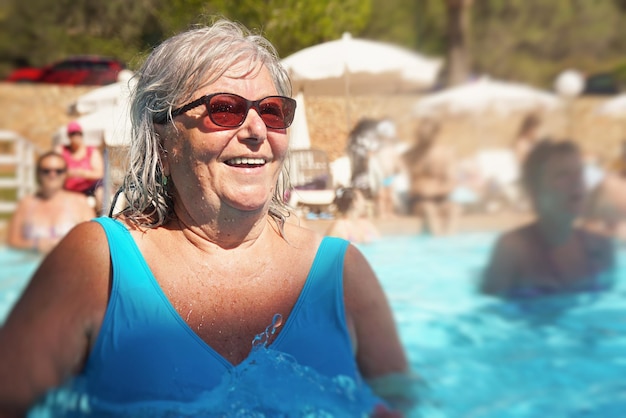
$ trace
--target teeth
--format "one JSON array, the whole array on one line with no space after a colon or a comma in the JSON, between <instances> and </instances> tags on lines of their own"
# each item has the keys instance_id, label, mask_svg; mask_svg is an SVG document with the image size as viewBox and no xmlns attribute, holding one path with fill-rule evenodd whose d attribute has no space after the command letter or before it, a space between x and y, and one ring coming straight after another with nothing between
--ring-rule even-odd
<instances>
[{"instance_id":1,"label":"teeth","mask_svg":"<svg viewBox=\"0 0 626 418\"><path fill-rule=\"evenodd\" d=\"M235 158L228 161L229 164L236 165L248 164L251 165L258 165L265 164L265 160L261 158Z\"/></svg>"}]
</instances>

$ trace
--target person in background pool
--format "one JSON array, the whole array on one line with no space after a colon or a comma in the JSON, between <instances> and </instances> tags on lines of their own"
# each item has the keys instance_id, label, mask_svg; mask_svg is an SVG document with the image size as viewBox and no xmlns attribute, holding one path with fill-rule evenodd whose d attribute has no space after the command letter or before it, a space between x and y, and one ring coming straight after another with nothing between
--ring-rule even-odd
<instances>
[{"instance_id":1,"label":"person in background pool","mask_svg":"<svg viewBox=\"0 0 626 418\"><path fill-rule=\"evenodd\" d=\"M380 120L371 118L361 118L349 133L346 149L346 153L350 161L350 169L351 177L350 186L358 189L369 202L374 200L374 190L375 185L372 184L372 179L370 166L372 153L380 147L380 140L378 130Z\"/></svg>"},{"instance_id":2,"label":"person in background pool","mask_svg":"<svg viewBox=\"0 0 626 418\"><path fill-rule=\"evenodd\" d=\"M95 200L95 208L97 213L100 214L102 209L103 195L102 179L104 175L104 160L102 155L98 148L93 146L87 146L84 141L82 129L81 125L74 121L68 124L67 129L67 134L70 141L68 145L60 145L55 148L55 151L62 155L66 161L68 166L68 172L64 187L67 190L82 193L87 196L92 196Z\"/></svg>"},{"instance_id":3,"label":"person in background pool","mask_svg":"<svg viewBox=\"0 0 626 418\"><path fill-rule=\"evenodd\" d=\"M387 118L380 121L377 126L376 131L379 137L378 146L374 150L370 152L369 158L368 169L376 205L376 217L383 219L395 218L397 212L397 204L400 200L397 195L397 183L400 176L406 175L401 159L401 155L406 149L405 145L397 136L396 125L391 119Z\"/></svg>"},{"instance_id":4,"label":"person in background pool","mask_svg":"<svg viewBox=\"0 0 626 418\"><path fill-rule=\"evenodd\" d=\"M348 240L353 243L369 243L380 237L380 233L376 227L367 217L367 209L365 199L360 190L353 188L342 188L336 189L334 203L338 212L338 218L333 221L327 230L326 235L342 238Z\"/></svg>"},{"instance_id":5,"label":"person in background pool","mask_svg":"<svg viewBox=\"0 0 626 418\"><path fill-rule=\"evenodd\" d=\"M284 219L289 214L281 198L280 176L288 151L287 129L293 120L296 103L290 96L290 81L270 42L233 22L221 19L210 26L197 27L172 37L154 49L136 75L137 81L131 100L132 137L129 168L121 191L129 204L119 213L79 225L68 234L41 265L0 331L0 410L22 413L47 391L78 375L84 380L87 391L101 401L114 404L133 402L190 402L216 386L251 354L252 342L280 313L284 324L268 339L269 348L285 353L324 376L349 376L358 383L367 380L376 390L378 380L409 374L409 367L388 302L376 275L360 251L345 240L323 236ZM380 398L375 413L379 416L397 416Z\"/></svg>"},{"instance_id":6,"label":"person in background pool","mask_svg":"<svg viewBox=\"0 0 626 418\"><path fill-rule=\"evenodd\" d=\"M438 141L440 126L439 122L431 119L424 119L419 123L415 135L415 140L409 149L404 152L403 160L409 179L409 193L408 200L412 213L416 214L423 218L425 228L431 235L449 235L455 232L461 209L459 205L451 199L451 194L457 186L455 175L456 163L453 149Z\"/></svg>"},{"instance_id":7,"label":"person in background pool","mask_svg":"<svg viewBox=\"0 0 626 418\"><path fill-rule=\"evenodd\" d=\"M626 140L622 144L620 155L603 171L602 176L596 176L595 181L589 195L588 200L583 217L586 227L604 235L613 237L620 245L626 242Z\"/></svg>"},{"instance_id":8,"label":"person in background pool","mask_svg":"<svg viewBox=\"0 0 626 418\"><path fill-rule=\"evenodd\" d=\"M601 279L609 277L614 265L614 252L612 240L579 227L575 223L582 208L585 192L582 157L577 145L570 140L556 141L547 139L538 143L528 155L522 168L522 180L536 215L536 221L505 233L498 239L485 272L481 286L483 293L502 296L528 296L576 290L593 289L604 285Z\"/></svg>"},{"instance_id":9,"label":"person in background pool","mask_svg":"<svg viewBox=\"0 0 626 418\"><path fill-rule=\"evenodd\" d=\"M26 196L21 199L9 223L7 241L10 247L18 249L31 249L41 253L47 253L78 223L89 220L95 216L95 212L89 205L85 196L74 192L65 191L63 187L67 174L67 164L61 155L51 151L40 156L37 161L36 168L36 177L38 185L38 190L35 194Z\"/></svg>"},{"instance_id":10,"label":"person in background pool","mask_svg":"<svg viewBox=\"0 0 626 418\"><path fill-rule=\"evenodd\" d=\"M530 113L523 118L518 131L513 141L512 147L521 168L526 158L529 153L539 140L542 121L538 114L534 113Z\"/></svg>"}]
</instances>

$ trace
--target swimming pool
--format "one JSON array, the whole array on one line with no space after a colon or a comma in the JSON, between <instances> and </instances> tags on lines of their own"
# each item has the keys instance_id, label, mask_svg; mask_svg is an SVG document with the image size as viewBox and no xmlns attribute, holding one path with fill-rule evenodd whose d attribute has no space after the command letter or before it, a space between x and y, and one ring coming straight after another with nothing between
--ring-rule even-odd
<instances>
[{"instance_id":1,"label":"swimming pool","mask_svg":"<svg viewBox=\"0 0 626 418\"><path fill-rule=\"evenodd\" d=\"M476 282L496 235L491 233L469 233L449 237L401 236L385 237L377 242L360 247L377 273L390 300L413 369L422 377L424 384L420 391L420 407L409 416L426 418L459 417L485 418L530 417L622 417L626 408L626 316L626 280L620 276L614 289L607 291L507 303L475 293ZM199 410L232 411L235 404L238 413L227 416L307 416L311 417L356 416L348 407L336 408L323 404L335 402L329 393L343 398L355 395L350 382L324 380L276 355L271 361L258 360L244 367L238 379L251 381L260 388L275 388L264 394L264 414L253 413L250 405L259 405L258 394L233 392L234 385L226 381L217 393L202 400L203 404L177 411L173 416L200 416ZM0 257L3 267L0 280L0 315L8 310L38 261L32 256L1 250ZM286 368L300 377L300 382L262 379ZM621 249L618 258L619 271L626 272L626 251ZM5 262L17 264L8 270L15 272L5 277ZM297 388L308 395L304 398L292 395ZM276 404L281 404L281 410L267 409ZM112 407L106 410L113 416L116 410ZM295 405L309 402L306 409Z\"/></svg>"},{"instance_id":2,"label":"swimming pool","mask_svg":"<svg viewBox=\"0 0 626 418\"><path fill-rule=\"evenodd\" d=\"M9 311L21 293L28 282L28 278L32 275L42 258L38 253L27 251L16 251L4 246L0 246L0 325L3 324Z\"/></svg>"},{"instance_id":3,"label":"swimming pool","mask_svg":"<svg viewBox=\"0 0 626 418\"><path fill-rule=\"evenodd\" d=\"M505 303L476 293L477 280L496 235L476 233L442 238L414 237L391 237L361 248L377 272L390 299L413 369L422 376L428 387L422 395L421 417L471 417L492 418L515 417L622 417L626 414L626 383L623 378L626 372L626 274L618 274L616 286L607 291ZM625 272L625 250L618 252L618 272Z\"/></svg>"}]
</instances>

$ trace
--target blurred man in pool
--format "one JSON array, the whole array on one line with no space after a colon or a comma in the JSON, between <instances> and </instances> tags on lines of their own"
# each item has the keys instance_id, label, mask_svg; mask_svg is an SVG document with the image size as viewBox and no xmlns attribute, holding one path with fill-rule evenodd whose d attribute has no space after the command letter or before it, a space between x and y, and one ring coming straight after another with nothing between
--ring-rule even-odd
<instances>
[{"instance_id":1,"label":"blurred man in pool","mask_svg":"<svg viewBox=\"0 0 626 418\"><path fill-rule=\"evenodd\" d=\"M289 215L282 201L279 179L288 151L287 130L296 111L288 77L269 42L232 22L221 20L208 27L198 27L168 39L153 51L139 71L130 107L133 127L129 168L122 191L129 205L113 218L103 217L75 228L43 262L0 331L0 410L22 413L48 390L77 375L85 380L87 393L108 404L159 402L189 403L214 388L250 355L253 341L281 314L283 325L267 336L268 347L291 356L301 364L329 377L351 377L360 389L363 379L374 381L408 372L408 364L387 299L375 274L361 252L345 240L323 236L284 219ZM368 408L380 416L395 415L376 397Z\"/></svg>"},{"instance_id":2,"label":"blurred man in pool","mask_svg":"<svg viewBox=\"0 0 626 418\"><path fill-rule=\"evenodd\" d=\"M606 237L598 235L576 226L575 222L582 209L584 197L583 163L580 151L573 141L554 141L547 139L537 144L524 160L522 171L523 185L529 196L536 215L536 221L504 234L498 239L483 277L482 292L502 296L528 296L575 290L586 290L604 286L603 280L608 280L614 264L614 250L612 241Z\"/></svg>"}]
</instances>

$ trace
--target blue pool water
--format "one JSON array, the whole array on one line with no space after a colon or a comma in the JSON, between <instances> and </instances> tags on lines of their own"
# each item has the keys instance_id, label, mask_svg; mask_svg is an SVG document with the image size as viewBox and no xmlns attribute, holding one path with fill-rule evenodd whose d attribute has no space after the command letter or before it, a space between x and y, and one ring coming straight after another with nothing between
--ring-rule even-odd
<instances>
[{"instance_id":1,"label":"blue pool water","mask_svg":"<svg viewBox=\"0 0 626 418\"><path fill-rule=\"evenodd\" d=\"M604 418L623 417L626 412L626 321L626 250L620 249L618 256L618 279L613 289L601 292L559 296L515 302L505 302L475 293L477 280L496 237L493 233L475 233L446 237L402 236L386 237L377 242L360 247L377 273L390 300L413 370L421 376L423 383L419 390L420 406L409 413L410 417L437 418L600 417ZM275 388L261 393L242 393L231 390L237 382L224 382L217 393L202 399L202 406L186 407L169 416L200 416L202 408L228 416L292 416L305 417L359 416L357 404L369 402L367 395L356 391L352 382L326 380L276 353L259 352L258 357L240 369L238 381L247 381L260 388ZM15 300L38 261L36 257L0 249L0 321ZM80 404L80 399L69 400L61 394L57 403ZM286 380L275 379L283 372L292 376ZM293 396L298 386L305 397ZM108 411L113 416L118 414L112 406Z\"/></svg>"},{"instance_id":2,"label":"blue pool water","mask_svg":"<svg viewBox=\"0 0 626 418\"><path fill-rule=\"evenodd\" d=\"M6 247L0 246L0 325L3 323L9 311L12 307L28 282L28 278L33 274L38 265L41 260L41 256L33 252L27 251L17 251Z\"/></svg>"},{"instance_id":3,"label":"blue pool water","mask_svg":"<svg viewBox=\"0 0 626 418\"><path fill-rule=\"evenodd\" d=\"M361 248L377 272L390 299L404 345L407 349L413 369L421 375L427 386L418 417L469 417L494 418L517 417L586 417L609 418L626 416L626 311L626 274L618 274L615 288L602 292L560 296L515 302L505 302L478 294L476 290L477 280L496 237L492 234L468 234L448 238L408 237L392 237ZM626 251L620 250L618 256L618 273L625 273Z\"/></svg>"}]
</instances>

